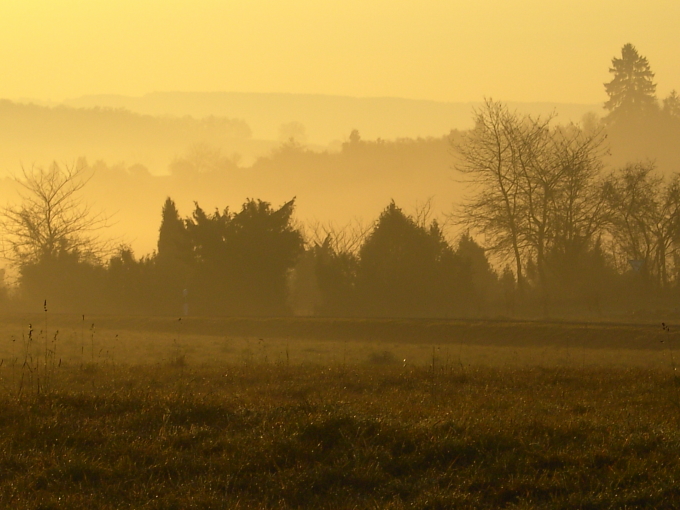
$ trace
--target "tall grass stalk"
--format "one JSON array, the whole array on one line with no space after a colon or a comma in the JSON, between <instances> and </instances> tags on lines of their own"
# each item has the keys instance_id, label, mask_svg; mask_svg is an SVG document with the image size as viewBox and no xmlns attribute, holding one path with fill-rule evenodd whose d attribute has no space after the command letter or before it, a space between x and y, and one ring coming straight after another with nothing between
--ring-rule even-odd
<instances>
[{"instance_id":1,"label":"tall grass stalk","mask_svg":"<svg viewBox=\"0 0 680 510\"><path fill-rule=\"evenodd\" d=\"M91 362L94 367L94 343L95 329L95 325L96 324L92 323L90 328L91 344Z\"/></svg>"},{"instance_id":2,"label":"tall grass stalk","mask_svg":"<svg viewBox=\"0 0 680 510\"><path fill-rule=\"evenodd\" d=\"M585 369L586 348L586 339L587 335L583 335L582 350L582 369ZM588 323L586 323L586 332L588 331L588 327L589 327Z\"/></svg>"},{"instance_id":3,"label":"tall grass stalk","mask_svg":"<svg viewBox=\"0 0 680 510\"><path fill-rule=\"evenodd\" d=\"M665 341L669 354L669 355L673 377L673 384L675 393L675 397L674 404L678 407L680 407L680 381L678 377L677 368L674 353L670 339L670 326L662 322L662 328L666 333L666 341Z\"/></svg>"},{"instance_id":4,"label":"tall grass stalk","mask_svg":"<svg viewBox=\"0 0 680 510\"><path fill-rule=\"evenodd\" d=\"M82 316L80 332L81 348L81 352L80 367L81 371L83 369L84 355L84 333L85 315L83 314Z\"/></svg>"},{"instance_id":5,"label":"tall grass stalk","mask_svg":"<svg viewBox=\"0 0 680 510\"><path fill-rule=\"evenodd\" d=\"M11 369L11 388L13 389L15 386L15 375L16 365L18 361L18 357L16 355L16 336L12 334L11 339Z\"/></svg>"},{"instance_id":6,"label":"tall grass stalk","mask_svg":"<svg viewBox=\"0 0 680 510\"><path fill-rule=\"evenodd\" d=\"M22 337L24 344L24 360L23 360L21 377L17 394L18 398L22 396L25 384L32 389L33 387L34 372L33 361L33 356L31 351L33 347L33 329L32 324L29 324L28 336L25 336L22 332ZM38 366L37 356L35 369L37 372Z\"/></svg>"}]
</instances>

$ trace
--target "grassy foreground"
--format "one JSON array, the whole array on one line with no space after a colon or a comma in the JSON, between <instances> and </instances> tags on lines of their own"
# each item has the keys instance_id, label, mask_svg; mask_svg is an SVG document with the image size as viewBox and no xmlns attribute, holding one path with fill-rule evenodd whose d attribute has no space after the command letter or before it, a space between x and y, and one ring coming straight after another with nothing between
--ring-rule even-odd
<instances>
[{"instance_id":1,"label":"grassy foreground","mask_svg":"<svg viewBox=\"0 0 680 510\"><path fill-rule=\"evenodd\" d=\"M635 368L576 366L468 366L461 364L406 366L387 357L372 357L372 363L323 365L262 362L186 366L184 357L162 363L142 365L119 363L57 364L48 356L31 371L0 366L0 402L0 507L19 509L156 508L160 509L263 508L573 508L680 507L680 412L678 390L669 367Z\"/></svg>"}]
</instances>

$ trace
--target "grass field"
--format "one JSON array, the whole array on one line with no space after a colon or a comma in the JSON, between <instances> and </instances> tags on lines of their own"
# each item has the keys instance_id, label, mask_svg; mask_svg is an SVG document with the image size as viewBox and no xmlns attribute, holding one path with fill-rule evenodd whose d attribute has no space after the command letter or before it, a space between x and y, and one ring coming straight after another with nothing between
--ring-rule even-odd
<instances>
[{"instance_id":1,"label":"grass field","mask_svg":"<svg viewBox=\"0 0 680 510\"><path fill-rule=\"evenodd\" d=\"M651 325L486 322L253 319L189 319L50 316L46 315L4 317L0 324L0 507L6 508L504 508L680 508L680 386L674 372L680 332Z\"/></svg>"}]
</instances>

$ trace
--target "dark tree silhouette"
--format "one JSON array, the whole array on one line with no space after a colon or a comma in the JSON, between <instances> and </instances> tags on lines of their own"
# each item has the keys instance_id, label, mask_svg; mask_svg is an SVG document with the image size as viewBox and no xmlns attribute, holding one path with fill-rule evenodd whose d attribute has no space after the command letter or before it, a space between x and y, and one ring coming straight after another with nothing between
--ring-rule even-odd
<instances>
[{"instance_id":1,"label":"dark tree silhouette","mask_svg":"<svg viewBox=\"0 0 680 510\"><path fill-rule=\"evenodd\" d=\"M598 130L587 135L575 126L552 128L552 116L544 119L512 113L501 103L487 101L482 109L476 112L476 127L454 146L462 158L456 168L466 176L470 185L469 192L456 217L462 225L484 235L490 251L513 260L519 296L524 296L526 271L529 260L533 261L536 283L541 290L544 313L548 313L550 276L547 264L547 254L556 243L589 246L602 224L602 201L598 194L597 178L601 168L600 156L603 138Z\"/></svg>"},{"instance_id":2,"label":"dark tree silhouette","mask_svg":"<svg viewBox=\"0 0 680 510\"><path fill-rule=\"evenodd\" d=\"M164 309L154 306L158 300L153 295L156 290L155 286L157 282L153 280L154 274L154 258L145 256L141 260L137 260L131 248L127 246L121 246L116 254L108 261L106 289L108 309L121 313L131 314L138 313L163 313Z\"/></svg>"},{"instance_id":3,"label":"dark tree silhouette","mask_svg":"<svg viewBox=\"0 0 680 510\"><path fill-rule=\"evenodd\" d=\"M623 45L621 58L614 57L609 72L613 74L612 80L604 85L609 98L604 104L604 108L610 112L607 117L609 121L625 120L641 116L657 110L658 106L655 94L657 85L653 82L654 75L646 58L640 55L634 46L630 43Z\"/></svg>"},{"instance_id":4,"label":"dark tree silhouette","mask_svg":"<svg viewBox=\"0 0 680 510\"><path fill-rule=\"evenodd\" d=\"M517 116L511 113L503 103L486 100L485 105L475 112L475 127L460 140L452 143L454 149L462 158L456 169L467 176L471 190L457 215L460 223L484 235L489 243L488 248L493 252L513 259L518 288L521 294L524 286L525 243L522 237L523 228L522 222L527 216L522 198L521 169L515 156L517 143L514 135L517 131L514 127L518 122Z\"/></svg>"},{"instance_id":5,"label":"dark tree silhouette","mask_svg":"<svg viewBox=\"0 0 680 510\"><path fill-rule=\"evenodd\" d=\"M677 239L680 228L680 178L677 174L667 181L661 176L655 173L653 164L630 164L610 176L605 183L605 191L609 209L609 230L624 257L624 261L631 260L644 261L640 271L645 278L652 279L662 288L668 284L669 273L667 268L670 248Z\"/></svg>"},{"instance_id":6,"label":"dark tree silhouette","mask_svg":"<svg viewBox=\"0 0 680 510\"><path fill-rule=\"evenodd\" d=\"M670 94L663 100L663 112L670 117L680 120L680 97L676 90L672 90Z\"/></svg>"},{"instance_id":7,"label":"dark tree silhouette","mask_svg":"<svg viewBox=\"0 0 680 510\"><path fill-rule=\"evenodd\" d=\"M488 307L495 294L499 292L498 283L498 276L491 266L486 255L484 248L477 243L467 232L459 238L456 253L460 258L465 268L469 273L470 282L474 290L474 303L469 303L475 307L475 312L482 315Z\"/></svg>"},{"instance_id":8,"label":"dark tree silhouette","mask_svg":"<svg viewBox=\"0 0 680 510\"><path fill-rule=\"evenodd\" d=\"M191 259L191 246L185 223L180 217L179 213L173 200L168 197L165 202L162 209L162 219L159 231L158 248L157 256L159 263L175 265L182 264L188 264Z\"/></svg>"},{"instance_id":9,"label":"dark tree silhouette","mask_svg":"<svg viewBox=\"0 0 680 510\"><path fill-rule=\"evenodd\" d=\"M288 273L295 265L303 251L302 234L293 226L294 199L275 210L268 202L249 199L238 213L232 213L227 209L208 214L197 204L192 217L186 221L187 230L193 247L194 265L192 299L202 314L252 315L280 315L288 313L286 302Z\"/></svg>"},{"instance_id":10,"label":"dark tree silhouette","mask_svg":"<svg viewBox=\"0 0 680 510\"><path fill-rule=\"evenodd\" d=\"M154 260L154 268L152 280L152 284L155 294L153 298L154 307L159 309L164 313L175 315L181 314L184 301L184 291L188 288L191 278L193 266L193 251L185 221L181 219L173 200L167 197L162 209L162 219L159 231L158 250Z\"/></svg>"},{"instance_id":11,"label":"dark tree silhouette","mask_svg":"<svg viewBox=\"0 0 680 510\"><path fill-rule=\"evenodd\" d=\"M231 303L236 314L280 315L288 312L286 304L288 272L294 267L298 258L303 253L303 240L302 235L292 222L294 199L274 210L270 203L259 200L250 200L243 204L241 211L233 215L227 226L225 238L227 254L231 269L230 276L233 285L234 299Z\"/></svg>"},{"instance_id":12,"label":"dark tree silhouette","mask_svg":"<svg viewBox=\"0 0 680 510\"><path fill-rule=\"evenodd\" d=\"M364 312L370 315L387 316L423 316L444 315L453 311L452 296L461 290L456 285L456 273L460 268L459 260L444 239L441 231L435 221L427 228L420 226L392 202L382 213L374 229L367 238L359 253L360 258L357 273L357 290L363 305Z\"/></svg>"},{"instance_id":13,"label":"dark tree silhouette","mask_svg":"<svg viewBox=\"0 0 680 510\"><path fill-rule=\"evenodd\" d=\"M321 244L316 244L313 248L316 266L315 271L316 280L319 292L319 302L316 310L318 314L326 316L334 316L353 315L358 312L357 303L357 298L355 290L358 258L351 250L340 250L335 247L333 240L329 234Z\"/></svg>"}]
</instances>

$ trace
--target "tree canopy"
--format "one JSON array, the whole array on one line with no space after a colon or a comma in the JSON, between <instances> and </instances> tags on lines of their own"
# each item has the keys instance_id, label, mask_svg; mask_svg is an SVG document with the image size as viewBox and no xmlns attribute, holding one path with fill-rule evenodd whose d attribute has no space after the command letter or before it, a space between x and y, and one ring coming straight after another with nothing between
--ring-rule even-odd
<instances>
[{"instance_id":1,"label":"tree canopy","mask_svg":"<svg viewBox=\"0 0 680 510\"><path fill-rule=\"evenodd\" d=\"M609 111L608 120L613 121L636 118L658 109L656 94L656 85L653 81L654 76L646 57L641 56L633 45L629 43L624 45L622 49L621 58L613 57L612 66L609 71L613 76L612 80L604 85L609 98L604 107Z\"/></svg>"}]
</instances>

